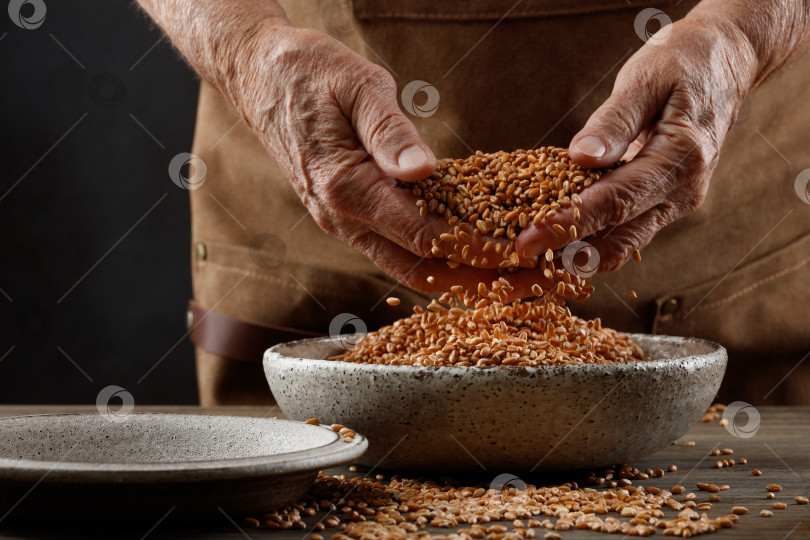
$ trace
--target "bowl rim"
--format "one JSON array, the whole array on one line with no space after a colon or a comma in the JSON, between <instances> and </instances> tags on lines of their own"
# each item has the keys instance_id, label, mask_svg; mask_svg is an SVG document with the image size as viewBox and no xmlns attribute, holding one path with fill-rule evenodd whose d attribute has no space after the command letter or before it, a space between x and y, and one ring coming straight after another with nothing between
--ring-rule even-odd
<instances>
[{"instance_id":1,"label":"bowl rim","mask_svg":"<svg viewBox=\"0 0 810 540\"><path fill-rule=\"evenodd\" d=\"M631 369L647 369L661 367L677 362L683 364L709 361L710 363L721 362L727 365L727 349L718 343L699 338L654 334L624 333L633 339L666 341L675 344L688 342L702 344L710 349L704 353L680 356L669 358L650 360L633 360L621 362L528 366L423 366L356 363L314 358L302 358L279 352L281 348L330 341L334 342L339 341L338 337L326 336L296 340L277 344L266 350L263 359L263 365L266 370L274 363L293 360L304 366L324 367L329 366L337 366L343 369L376 371L383 370L408 374L415 374L427 372L435 372L463 374L495 372L499 373L540 374L545 373L576 370L580 372L596 371L600 374L624 371ZM353 336L361 336L365 334L359 332L352 334L340 334L340 340Z\"/></svg>"},{"instance_id":2,"label":"bowl rim","mask_svg":"<svg viewBox=\"0 0 810 540\"><path fill-rule=\"evenodd\" d=\"M0 457L0 480L26 481L73 482L80 478L83 483L98 483L121 482L142 484L155 482L192 483L209 480L215 481L230 480L315 471L350 462L360 457L368 447L368 440L358 432L353 440L347 443L339 436L325 444L297 451L241 458L209 460L147 463L129 463L38 460ZM159 421L166 420L175 421L191 417L218 418L233 421L254 420L269 424L292 424L308 426L304 429L326 429L332 431L329 426L317 426L289 419L263 418L246 416L135 412L128 415L143 419ZM102 418L98 413L57 413L55 414L23 415L0 418L0 430L5 422L29 418L72 416Z\"/></svg>"}]
</instances>

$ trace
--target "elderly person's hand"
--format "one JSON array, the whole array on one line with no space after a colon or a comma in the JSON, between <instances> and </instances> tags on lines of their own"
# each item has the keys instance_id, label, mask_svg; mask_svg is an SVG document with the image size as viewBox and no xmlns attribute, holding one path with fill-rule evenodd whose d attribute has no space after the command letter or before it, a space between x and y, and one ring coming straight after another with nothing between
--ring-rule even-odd
<instances>
[{"instance_id":1,"label":"elderly person's hand","mask_svg":"<svg viewBox=\"0 0 810 540\"><path fill-rule=\"evenodd\" d=\"M478 282L498 279L497 270L463 266L451 271L444 260L431 255L431 240L452 229L444 219L433 213L421 218L414 195L396 181L413 182L433 174L437 160L399 108L395 80L385 69L366 60L336 40L320 32L291 26L276 2L185 0L166 2L141 0L141 4L164 28L187 59L205 79L227 97L279 165L320 228L369 256L380 268L404 284L421 291L448 290L454 283L474 287ZM528 292L532 281L527 274L522 292ZM429 274L436 280L428 284Z\"/></svg>"},{"instance_id":2,"label":"elderly person's hand","mask_svg":"<svg viewBox=\"0 0 810 540\"><path fill-rule=\"evenodd\" d=\"M660 30L620 69L611 97L598 109L571 142L570 155L578 164L589 167L607 167L623 158L630 162L604 176L595 185L582 193L581 219L575 222L572 209L560 211L552 221L566 228L575 223L580 237L595 246L601 255L600 270L616 270L632 256L633 251L646 246L660 229L699 208L706 195L719 152L744 97L807 44L809 9L806 2L704 0L685 18ZM565 242L545 224L526 229L519 237L516 250L528 257L565 246Z\"/></svg>"}]
</instances>

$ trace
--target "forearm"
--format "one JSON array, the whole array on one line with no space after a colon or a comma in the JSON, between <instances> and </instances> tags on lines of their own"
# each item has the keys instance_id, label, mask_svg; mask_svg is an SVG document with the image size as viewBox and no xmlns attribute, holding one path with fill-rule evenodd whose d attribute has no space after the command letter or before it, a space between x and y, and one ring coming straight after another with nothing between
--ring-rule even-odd
<instances>
[{"instance_id":1,"label":"forearm","mask_svg":"<svg viewBox=\"0 0 810 540\"><path fill-rule=\"evenodd\" d=\"M255 38L260 33L267 34L268 29L290 26L281 7L274 0L230 0L226 2L219 0L138 0L139 4L166 33L180 52L203 79L216 88L234 103L238 103L240 97L237 88L239 84L239 75L250 71L250 59L258 42Z\"/></svg>"},{"instance_id":2,"label":"forearm","mask_svg":"<svg viewBox=\"0 0 810 540\"><path fill-rule=\"evenodd\" d=\"M797 56L807 49L810 44L810 1L804 0L703 0L688 16L693 18L713 22L734 39L744 38L739 47L745 49L742 54L750 54L754 56L751 72L743 75L749 78L750 90L757 88Z\"/></svg>"}]
</instances>

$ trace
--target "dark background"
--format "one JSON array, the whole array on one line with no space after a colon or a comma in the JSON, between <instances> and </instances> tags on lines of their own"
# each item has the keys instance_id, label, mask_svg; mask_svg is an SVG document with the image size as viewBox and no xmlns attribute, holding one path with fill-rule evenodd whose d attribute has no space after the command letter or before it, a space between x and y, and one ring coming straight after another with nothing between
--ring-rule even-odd
<instances>
[{"instance_id":1,"label":"dark background","mask_svg":"<svg viewBox=\"0 0 810 540\"><path fill-rule=\"evenodd\" d=\"M133 1L85 0L78 2L44 0L47 10L43 25L26 31L13 23L4 0L0 14L0 103L2 107L2 167L0 181L0 403L94 403L101 388L115 384L128 390L136 403L197 403L193 349L185 335L185 305L191 294L188 194L170 180L167 170L171 157L191 149L198 85L197 78ZM30 16L33 6L24 6L23 15Z\"/></svg>"}]
</instances>

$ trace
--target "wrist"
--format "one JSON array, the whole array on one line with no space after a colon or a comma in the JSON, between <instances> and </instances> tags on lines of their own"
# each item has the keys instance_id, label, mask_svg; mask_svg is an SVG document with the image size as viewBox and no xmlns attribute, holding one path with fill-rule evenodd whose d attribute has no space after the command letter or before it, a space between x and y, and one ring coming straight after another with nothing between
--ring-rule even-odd
<instances>
[{"instance_id":1,"label":"wrist","mask_svg":"<svg viewBox=\"0 0 810 540\"><path fill-rule=\"evenodd\" d=\"M695 30L710 36L720 46L715 49L718 53L719 67L732 79L728 82L735 85L741 99L745 97L753 88L760 72L760 63L758 54L748 35L731 19L723 14L716 13L704 13L696 9L683 20L694 26Z\"/></svg>"},{"instance_id":2,"label":"wrist","mask_svg":"<svg viewBox=\"0 0 810 540\"><path fill-rule=\"evenodd\" d=\"M810 40L810 9L805 2L788 2L777 0L753 0L738 2L729 2L725 0L703 0L687 17L702 21L715 27L728 39L731 46L737 46L742 55L748 58L747 65L748 74L751 79L748 89L752 90L760 85L806 48Z\"/></svg>"},{"instance_id":3,"label":"wrist","mask_svg":"<svg viewBox=\"0 0 810 540\"><path fill-rule=\"evenodd\" d=\"M274 17L263 17L224 30L221 34L211 41L209 58L211 59L213 76L212 84L243 113L246 103L250 98L249 91L255 86L250 82L259 77L267 57L281 42L286 34L293 28L286 19Z\"/></svg>"}]
</instances>

